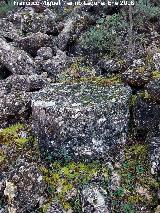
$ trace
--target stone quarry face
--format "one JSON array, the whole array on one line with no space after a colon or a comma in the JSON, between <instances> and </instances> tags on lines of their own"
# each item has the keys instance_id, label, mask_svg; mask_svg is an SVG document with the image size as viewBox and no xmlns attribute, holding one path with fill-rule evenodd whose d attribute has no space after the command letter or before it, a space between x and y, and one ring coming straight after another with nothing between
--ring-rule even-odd
<instances>
[{"instance_id":1,"label":"stone quarry face","mask_svg":"<svg viewBox=\"0 0 160 213\"><path fill-rule=\"evenodd\" d=\"M101 159L105 160L112 159L120 160L123 156L123 148L122 148L126 141L126 134L128 126L129 107L129 103L131 92L129 88L122 85L118 85L109 87L102 87L80 84L69 85L59 84L54 84L49 87L41 91L34 94L32 98L33 120L33 127L34 131L37 135L42 154L51 156L50 158L70 161L83 159L88 161L97 159Z\"/></svg>"}]
</instances>

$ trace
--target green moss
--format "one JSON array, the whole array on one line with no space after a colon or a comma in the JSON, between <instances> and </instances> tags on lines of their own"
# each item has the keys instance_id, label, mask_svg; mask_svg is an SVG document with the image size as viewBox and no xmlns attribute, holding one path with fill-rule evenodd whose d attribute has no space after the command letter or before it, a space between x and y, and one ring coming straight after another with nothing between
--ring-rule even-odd
<instances>
[{"instance_id":1,"label":"green moss","mask_svg":"<svg viewBox=\"0 0 160 213\"><path fill-rule=\"evenodd\" d=\"M138 68L137 69L136 71L140 74L144 74L146 69L146 68L147 67L143 66Z\"/></svg>"},{"instance_id":2,"label":"green moss","mask_svg":"<svg viewBox=\"0 0 160 213\"><path fill-rule=\"evenodd\" d=\"M64 71L59 77L59 81L65 83L65 82L70 83L80 81L78 80L82 77L80 76L93 76L95 75L94 70L90 63L85 61L87 60L83 59L85 58L80 57L78 58L71 64L69 68Z\"/></svg>"},{"instance_id":3,"label":"green moss","mask_svg":"<svg viewBox=\"0 0 160 213\"><path fill-rule=\"evenodd\" d=\"M28 140L28 138L24 137L21 136L21 132L25 133L24 129L24 125L23 125L19 123L18 123L14 125L12 125L9 127L1 130L0 133L0 139L1 143L5 144L9 144L16 143L17 145L21 145L25 144Z\"/></svg>"},{"instance_id":4,"label":"green moss","mask_svg":"<svg viewBox=\"0 0 160 213\"><path fill-rule=\"evenodd\" d=\"M48 203L44 204L40 209L40 212L42 213L46 213L51 204L52 203Z\"/></svg>"},{"instance_id":5,"label":"green moss","mask_svg":"<svg viewBox=\"0 0 160 213\"><path fill-rule=\"evenodd\" d=\"M89 182L93 179L97 177L101 174L103 178L103 179L106 183L108 180L108 169L104 166L102 164L96 163L81 163L83 162L76 163L72 162L64 165L62 165L56 161L52 166L52 169L49 170L44 167L39 168L43 174L43 178L49 187L50 195L54 197L54 196L57 197L60 202L65 209L69 209L72 205L69 201L65 199L69 196L66 195L72 191L76 192L75 193L75 201L76 199L79 187Z\"/></svg>"},{"instance_id":6,"label":"green moss","mask_svg":"<svg viewBox=\"0 0 160 213\"><path fill-rule=\"evenodd\" d=\"M124 201L132 204L135 205L139 203L142 203L146 205L153 205L153 202L157 202L155 198L156 189L160 186L156 179L153 178L150 172L150 168L148 156L148 145L144 144L136 144L131 146L127 146L125 150L125 160L123 165L119 172L119 173L121 177L121 186L126 192L124 197ZM150 200L147 199L146 196L139 194L136 190L138 185L145 189L150 193Z\"/></svg>"},{"instance_id":7,"label":"green moss","mask_svg":"<svg viewBox=\"0 0 160 213\"><path fill-rule=\"evenodd\" d=\"M152 73L153 79L159 79L160 77L160 71L153 71Z\"/></svg>"},{"instance_id":8,"label":"green moss","mask_svg":"<svg viewBox=\"0 0 160 213\"><path fill-rule=\"evenodd\" d=\"M132 195L129 195L127 198L128 202L133 204L137 204L141 202L144 202L144 197L143 197L140 195L136 193L132 193ZM147 200L146 201L147 203Z\"/></svg>"},{"instance_id":9,"label":"green moss","mask_svg":"<svg viewBox=\"0 0 160 213\"><path fill-rule=\"evenodd\" d=\"M84 77L72 79L71 81L67 81L67 83L86 83L100 86L104 86L115 85L121 83L122 83L121 79L119 75L114 75L110 77L97 77L93 76L92 78L92 76L88 77Z\"/></svg>"},{"instance_id":10,"label":"green moss","mask_svg":"<svg viewBox=\"0 0 160 213\"><path fill-rule=\"evenodd\" d=\"M27 156L31 158L37 157L38 156L37 147L35 150L34 142L34 137L30 135L29 134L29 128L22 124L18 123L13 125L12 125L7 128L0 130L0 144L2 145L0 148L0 165L2 169L5 168L7 169L11 164L15 164L14 163L19 156L23 154L25 155L27 152ZM32 147L34 150L34 154L32 154Z\"/></svg>"},{"instance_id":11,"label":"green moss","mask_svg":"<svg viewBox=\"0 0 160 213\"><path fill-rule=\"evenodd\" d=\"M149 52L146 56L145 60L145 64L148 65L153 65L153 55L150 53Z\"/></svg>"},{"instance_id":12,"label":"green moss","mask_svg":"<svg viewBox=\"0 0 160 213\"><path fill-rule=\"evenodd\" d=\"M121 79L119 75L113 75L113 76L106 78L108 77L97 77L85 78L81 78L81 81L84 82L93 84L101 86L113 85L115 84L122 83Z\"/></svg>"},{"instance_id":13,"label":"green moss","mask_svg":"<svg viewBox=\"0 0 160 213\"><path fill-rule=\"evenodd\" d=\"M125 60L120 58L119 60L118 58L118 63L121 68L125 65L126 61L125 63Z\"/></svg>"},{"instance_id":14,"label":"green moss","mask_svg":"<svg viewBox=\"0 0 160 213\"><path fill-rule=\"evenodd\" d=\"M0 164L3 163L6 157L6 156L3 151L0 151Z\"/></svg>"},{"instance_id":15,"label":"green moss","mask_svg":"<svg viewBox=\"0 0 160 213\"><path fill-rule=\"evenodd\" d=\"M17 130L18 131L24 127L22 124L18 123L14 125L11 125L10 127L3 129L0 133L0 134L5 135L13 134L17 134Z\"/></svg>"},{"instance_id":16,"label":"green moss","mask_svg":"<svg viewBox=\"0 0 160 213\"><path fill-rule=\"evenodd\" d=\"M84 59L82 58L78 58L75 62L71 64L70 68L63 72L62 76L60 76L59 80L61 81L59 82L71 84L74 83L86 83L93 84L101 86L106 86L114 84L122 83L121 76L118 74L113 74L113 75L109 77L95 76L95 71L91 64L86 63ZM123 62L124 61L120 60L119 62L122 66Z\"/></svg>"},{"instance_id":17,"label":"green moss","mask_svg":"<svg viewBox=\"0 0 160 213\"><path fill-rule=\"evenodd\" d=\"M130 106L135 106L137 98L137 95L132 95L131 99Z\"/></svg>"},{"instance_id":18,"label":"green moss","mask_svg":"<svg viewBox=\"0 0 160 213\"><path fill-rule=\"evenodd\" d=\"M140 93L138 94L145 100L150 100L151 96L150 95L147 91L148 90L145 90Z\"/></svg>"}]
</instances>

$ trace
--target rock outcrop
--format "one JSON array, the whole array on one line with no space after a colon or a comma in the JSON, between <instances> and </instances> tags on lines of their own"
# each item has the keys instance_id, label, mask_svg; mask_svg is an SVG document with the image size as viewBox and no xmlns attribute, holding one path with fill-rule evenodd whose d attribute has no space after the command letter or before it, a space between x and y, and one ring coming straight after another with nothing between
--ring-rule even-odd
<instances>
[{"instance_id":1,"label":"rock outcrop","mask_svg":"<svg viewBox=\"0 0 160 213\"><path fill-rule=\"evenodd\" d=\"M160 7L155 0L137 1L134 9L117 5L103 5L106 1L97 3L97 5L82 5L84 1L72 1L72 6L67 5L67 1L62 1L60 6L46 6L43 0L37 0L39 5L25 6L20 3L18 7L13 7L2 2L0 9L0 17L5 13L4 18L0 18L0 173L0 213L93 213L110 213L114 212L125 213L139 212L144 213L159 212L160 193L159 186L160 164L160 57L159 51L160 41L159 31L160 27L159 16ZM12 10L5 14L7 9Z\"/></svg>"},{"instance_id":2,"label":"rock outcrop","mask_svg":"<svg viewBox=\"0 0 160 213\"><path fill-rule=\"evenodd\" d=\"M126 135L128 127L129 109L130 89L121 85L114 86L110 88L92 86L88 85L80 85L76 84L72 86L67 86L60 84L56 84L51 87L34 94L32 101L32 113L34 130L39 138L39 143L43 153L49 153L53 158L74 160L83 159L87 160L102 159L109 159L109 157L117 159L117 160L123 158L119 153L124 150L122 148L126 141Z\"/></svg>"},{"instance_id":3,"label":"rock outcrop","mask_svg":"<svg viewBox=\"0 0 160 213\"><path fill-rule=\"evenodd\" d=\"M18 91L16 92L7 94L3 94L0 99L0 128L4 127L7 125L15 123L21 121L21 122L25 122L28 118L30 114L31 110L30 106L31 102L31 99L30 94L23 92Z\"/></svg>"},{"instance_id":4,"label":"rock outcrop","mask_svg":"<svg viewBox=\"0 0 160 213\"><path fill-rule=\"evenodd\" d=\"M5 206L4 209L2 208L2 212L4 210L4 212L17 213L17 212L22 213L29 211L29 212L33 210L36 206L41 206L43 203L45 199L45 193L44 195L45 188L45 184L44 184L42 176L37 169L37 165L34 163L30 163L26 161L24 160L26 159L19 159L13 169L9 173L9 175L5 174L4 175L5 177L1 183L4 187L4 195L8 201L8 206Z\"/></svg>"},{"instance_id":5,"label":"rock outcrop","mask_svg":"<svg viewBox=\"0 0 160 213\"><path fill-rule=\"evenodd\" d=\"M32 92L37 91L41 89L47 85L48 83L47 79L46 79L41 75L33 74L35 75L12 75L6 79L6 83L10 89L10 90L15 91L21 91Z\"/></svg>"},{"instance_id":6,"label":"rock outcrop","mask_svg":"<svg viewBox=\"0 0 160 213\"><path fill-rule=\"evenodd\" d=\"M50 37L46 34L39 32L38 33L34 33L28 36L19 38L17 42L19 47L26 51L28 53L32 55L32 56L36 56L38 50L42 47L47 47L51 46L52 48L52 42L53 44L51 37Z\"/></svg>"},{"instance_id":7,"label":"rock outcrop","mask_svg":"<svg viewBox=\"0 0 160 213\"><path fill-rule=\"evenodd\" d=\"M33 60L26 52L15 47L9 44L4 40L0 38L0 63L10 71L11 73L16 74L33 74L37 72L37 69Z\"/></svg>"}]
</instances>

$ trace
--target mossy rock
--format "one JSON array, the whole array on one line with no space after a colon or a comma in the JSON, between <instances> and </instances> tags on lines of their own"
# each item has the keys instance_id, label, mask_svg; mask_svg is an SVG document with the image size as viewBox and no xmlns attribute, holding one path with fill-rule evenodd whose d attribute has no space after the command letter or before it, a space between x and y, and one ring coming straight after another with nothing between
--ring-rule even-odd
<instances>
[{"instance_id":1,"label":"mossy rock","mask_svg":"<svg viewBox=\"0 0 160 213\"><path fill-rule=\"evenodd\" d=\"M41 167L40 170L43 174L43 178L45 182L46 182L48 186L48 190L51 198L52 200L52 197L57 197L61 204L65 209L68 209L74 206L78 196L79 190L82 186L100 177L101 181L108 182L109 173L108 172L108 168L104 165L98 162L88 163L79 162L77 163L73 162L65 164L60 164L59 162L54 162L49 170L45 167Z\"/></svg>"},{"instance_id":2,"label":"mossy rock","mask_svg":"<svg viewBox=\"0 0 160 213\"><path fill-rule=\"evenodd\" d=\"M126 192L124 196L123 195L123 200L130 203L134 205L142 204L146 206L151 206L158 202L158 201L159 200L155 199L156 195L156 190L159 188L160 184L151 174L150 171L150 166L148 156L148 145L146 144L136 144L131 146L127 146L125 152L125 160L123 164L123 165L119 171L119 175L121 176L121 186L124 190ZM139 194L137 190L137 186L141 186L145 193ZM146 194L149 193L149 195Z\"/></svg>"},{"instance_id":3,"label":"mossy rock","mask_svg":"<svg viewBox=\"0 0 160 213\"><path fill-rule=\"evenodd\" d=\"M5 128L0 130L0 141L1 145L0 150L0 164L3 171L3 168L7 168L13 164L19 156L28 152L29 153L31 148L30 146L34 141L34 137L30 135L29 130L30 132L29 128L22 124L18 123Z\"/></svg>"},{"instance_id":4,"label":"mossy rock","mask_svg":"<svg viewBox=\"0 0 160 213\"><path fill-rule=\"evenodd\" d=\"M152 74L153 79L160 79L160 71L153 71Z\"/></svg>"}]
</instances>

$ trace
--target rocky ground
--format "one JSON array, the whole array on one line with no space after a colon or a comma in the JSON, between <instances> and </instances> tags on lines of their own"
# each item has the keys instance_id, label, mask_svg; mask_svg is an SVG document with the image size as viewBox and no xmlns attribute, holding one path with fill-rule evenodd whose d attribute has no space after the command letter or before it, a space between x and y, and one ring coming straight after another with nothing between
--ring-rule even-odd
<instances>
[{"instance_id":1,"label":"rocky ground","mask_svg":"<svg viewBox=\"0 0 160 213\"><path fill-rule=\"evenodd\" d=\"M119 213L160 213L160 207L160 70L160 10L158 2L152 0L148 6L138 3L130 11L128 7L112 6L76 6L54 7L38 6L13 8L9 11L0 10L0 163L0 213Z\"/></svg>"}]
</instances>

